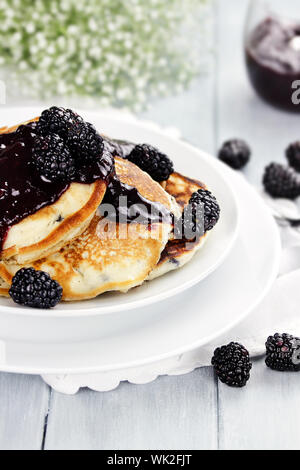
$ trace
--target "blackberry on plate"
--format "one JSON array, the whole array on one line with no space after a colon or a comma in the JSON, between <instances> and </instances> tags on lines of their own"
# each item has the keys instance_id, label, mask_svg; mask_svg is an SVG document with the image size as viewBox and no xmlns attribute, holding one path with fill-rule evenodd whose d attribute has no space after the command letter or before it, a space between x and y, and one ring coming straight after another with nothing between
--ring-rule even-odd
<instances>
[{"instance_id":1,"label":"blackberry on plate","mask_svg":"<svg viewBox=\"0 0 300 470\"><path fill-rule=\"evenodd\" d=\"M75 178L75 162L61 137L55 134L50 134L45 137L41 136L35 136L32 157L32 162L38 173L47 180L51 182L55 182L59 181L70 182Z\"/></svg>"},{"instance_id":2,"label":"blackberry on plate","mask_svg":"<svg viewBox=\"0 0 300 470\"><path fill-rule=\"evenodd\" d=\"M104 147L104 143L103 139L97 132L93 125L89 123L82 122L77 125L73 126L70 130L68 134L67 140L67 144L71 152L77 163L81 165L87 163L91 163L96 159L101 157L103 153Z\"/></svg>"},{"instance_id":3,"label":"blackberry on plate","mask_svg":"<svg viewBox=\"0 0 300 470\"><path fill-rule=\"evenodd\" d=\"M13 278L11 287L9 293L15 303L34 308L48 309L56 306L60 301L62 297L62 288L58 282L54 280L46 273L42 271L37 271L33 268L22 268L17 272Z\"/></svg>"},{"instance_id":4,"label":"blackberry on plate","mask_svg":"<svg viewBox=\"0 0 300 470\"><path fill-rule=\"evenodd\" d=\"M241 387L245 386L250 377L250 372L252 365L250 361L249 354L245 347L240 344L235 342L232 342L227 345L220 347L215 350L214 355L211 362L217 375L221 382L233 387Z\"/></svg>"},{"instance_id":5,"label":"blackberry on plate","mask_svg":"<svg viewBox=\"0 0 300 470\"><path fill-rule=\"evenodd\" d=\"M265 189L267 193L276 198L284 198L293 199L297 198L300 194L300 176L293 169L283 165L275 163L272 163L266 167L263 178L263 184Z\"/></svg>"},{"instance_id":6,"label":"blackberry on plate","mask_svg":"<svg viewBox=\"0 0 300 470\"><path fill-rule=\"evenodd\" d=\"M210 191L203 189L199 189L197 192L193 193L189 201L188 207L184 211L182 216L183 220L183 232L187 238L194 238L189 235L195 233L195 237L199 237L208 231L212 230L219 220L220 214L220 207L216 199Z\"/></svg>"},{"instance_id":7,"label":"blackberry on plate","mask_svg":"<svg viewBox=\"0 0 300 470\"><path fill-rule=\"evenodd\" d=\"M106 177L107 182L111 181L113 175L114 169L114 158L111 152L105 147L101 156L101 159L97 162L101 169L101 173L103 170L104 179ZM85 165L84 161L82 164L77 166L76 173L76 179L82 183L88 184L94 181L91 175L93 176L93 171L92 174L89 163L88 161ZM95 170L97 174L97 166L96 164Z\"/></svg>"},{"instance_id":8,"label":"blackberry on plate","mask_svg":"<svg viewBox=\"0 0 300 470\"><path fill-rule=\"evenodd\" d=\"M136 145L133 149L128 156L128 160L135 164L141 169L149 174L155 181L159 182L166 181L169 177L174 171L173 163L168 156L162 153L154 147L146 144Z\"/></svg>"},{"instance_id":9,"label":"blackberry on plate","mask_svg":"<svg viewBox=\"0 0 300 470\"><path fill-rule=\"evenodd\" d=\"M47 135L51 133L55 133L62 137L62 138L66 138L69 131L75 124L75 123L82 122L82 120L79 115L78 115L71 110L57 107L54 106L50 108L43 111L36 126L36 132L41 135Z\"/></svg>"},{"instance_id":10,"label":"blackberry on plate","mask_svg":"<svg viewBox=\"0 0 300 470\"><path fill-rule=\"evenodd\" d=\"M300 172L300 141L298 141L289 145L289 146L286 150L286 155L289 165L295 169L296 171Z\"/></svg>"},{"instance_id":11,"label":"blackberry on plate","mask_svg":"<svg viewBox=\"0 0 300 470\"><path fill-rule=\"evenodd\" d=\"M240 169L244 167L248 162L250 158L251 154L251 150L247 143L243 140L239 139L232 139L225 142L219 152L219 159L234 169Z\"/></svg>"},{"instance_id":12,"label":"blackberry on plate","mask_svg":"<svg viewBox=\"0 0 300 470\"><path fill-rule=\"evenodd\" d=\"M266 365L270 368L277 371L300 371L300 338L295 337L286 333L282 334L277 333L273 336L269 336L266 343Z\"/></svg>"}]
</instances>

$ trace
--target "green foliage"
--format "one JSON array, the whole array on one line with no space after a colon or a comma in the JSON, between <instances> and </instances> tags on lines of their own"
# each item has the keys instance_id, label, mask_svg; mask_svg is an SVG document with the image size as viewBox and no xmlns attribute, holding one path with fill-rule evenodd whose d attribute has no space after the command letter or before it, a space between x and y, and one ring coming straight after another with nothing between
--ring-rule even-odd
<instances>
[{"instance_id":1,"label":"green foliage","mask_svg":"<svg viewBox=\"0 0 300 470\"><path fill-rule=\"evenodd\" d=\"M58 95L69 96L79 95L100 97L103 104L133 107L145 104L146 97L165 95L173 92L187 85L199 71L199 58L191 44L192 28L202 28L198 13L205 0L0 0L0 63L9 68L11 83L16 83L20 91L27 96L49 97Z\"/></svg>"}]
</instances>

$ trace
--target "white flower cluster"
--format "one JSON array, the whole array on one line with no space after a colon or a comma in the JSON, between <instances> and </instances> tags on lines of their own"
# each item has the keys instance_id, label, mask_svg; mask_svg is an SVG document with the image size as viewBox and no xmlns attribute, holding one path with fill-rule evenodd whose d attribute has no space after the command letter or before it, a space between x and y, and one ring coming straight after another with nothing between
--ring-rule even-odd
<instances>
[{"instance_id":1,"label":"white flower cluster","mask_svg":"<svg viewBox=\"0 0 300 470\"><path fill-rule=\"evenodd\" d=\"M201 14L199 10L207 0L0 0L0 64L9 68L10 87L18 87L18 92L28 96L36 96L48 99L52 96L76 96L80 95L101 97L101 105L114 105L135 108L144 105L147 98L164 95L181 90L199 71L199 50L191 46L192 31L201 28Z\"/></svg>"}]
</instances>

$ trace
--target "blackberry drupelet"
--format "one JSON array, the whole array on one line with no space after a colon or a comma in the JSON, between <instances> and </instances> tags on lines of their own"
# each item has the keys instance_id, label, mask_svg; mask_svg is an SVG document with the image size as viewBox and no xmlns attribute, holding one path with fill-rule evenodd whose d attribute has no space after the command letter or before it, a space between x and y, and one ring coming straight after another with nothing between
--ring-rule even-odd
<instances>
[{"instance_id":1,"label":"blackberry drupelet","mask_svg":"<svg viewBox=\"0 0 300 470\"><path fill-rule=\"evenodd\" d=\"M208 231L212 230L219 220L220 214L220 208L216 199L210 191L204 189L200 189L192 195L189 201L189 206L188 210L184 210L182 217L183 221L183 232L187 238L191 239L192 238L186 234L195 234L195 237L199 237Z\"/></svg>"},{"instance_id":2,"label":"blackberry drupelet","mask_svg":"<svg viewBox=\"0 0 300 470\"><path fill-rule=\"evenodd\" d=\"M243 140L239 139L233 139L224 143L222 147L219 152L219 159L234 169L240 169L244 167L248 162L250 158L251 154L251 150L247 143Z\"/></svg>"},{"instance_id":3,"label":"blackberry drupelet","mask_svg":"<svg viewBox=\"0 0 300 470\"><path fill-rule=\"evenodd\" d=\"M285 333L281 334L276 333L274 336L269 336L266 343L266 365L270 368L277 371L300 371L300 364L294 363L293 354L296 359L300 359L300 338L294 337L291 335Z\"/></svg>"},{"instance_id":4,"label":"blackberry drupelet","mask_svg":"<svg viewBox=\"0 0 300 470\"><path fill-rule=\"evenodd\" d=\"M296 171L300 172L300 141L298 141L289 145L289 146L286 150L286 155L289 165L295 169Z\"/></svg>"},{"instance_id":5,"label":"blackberry drupelet","mask_svg":"<svg viewBox=\"0 0 300 470\"><path fill-rule=\"evenodd\" d=\"M15 303L34 308L48 309L56 306L60 301L62 297L62 288L58 282L54 280L46 273L42 271L37 271L32 268L22 268L17 272L13 278L11 287L9 293Z\"/></svg>"},{"instance_id":6,"label":"blackberry drupelet","mask_svg":"<svg viewBox=\"0 0 300 470\"><path fill-rule=\"evenodd\" d=\"M216 349L211 362L220 381L232 387L241 387L245 386L250 377L250 371L252 367L249 356L249 352L239 343L232 342L227 345Z\"/></svg>"},{"instance_id":7,"label":"blackberry drupelet","mask_svg":"<svg viewBox=\"0 0 300 470\"><path fill-rule=\"evenodd\" d=\"M36 132L41 135L47 135L53 133L57 134L61 137L65 139L67 136L70 129L77 123L82 122L82 118L71 110L57 107L55 106L43 111L36 126Z\"/></svg>"},{"instance_id":8,"label":"blackberry drupelet","mask_svg":"<svg viewBox=\"0 0 300 470\"><path fill-rule=\"evenodd\" d=\"M38 173L49 181L52 182L62 181L67 182L71 182L75 176L75 162L61 137L55 134L50 134L46 137L40 136L35 136L33 149L32 162Z\"/></svg>"},{"instance_id":9,"label":"blackberry drupelet","mask_svg":"<svg viewBox=\"0 0 300 470\"><path fill-rule=\"evenodd\" d=\"M91 163L98 158L101 158L104 148L104 143L103 139L97 132L93 125L89 123L81 122L71 128L68 134L67 140L67 144L71 152L77 163L77 164L82 165L89 163Z\"/></svg>"},{"instance_id":10,"label":"blackberry drupelet","mask_svg":"<svg viewBox=\"0 0 300 470\"><path fill-rule=\"evenodd\" d=\"M128 156L128 160L135 164L141 169L149 174L155 181L159 182L166 181L169 177L174 171L173 163L168 156L162 153L156 148L146 144L136 145L133 149Z\"/></svg>"},{"instance_id":11,"label":"blackberry drupelet","mask_svg":"<svg viewBox=\"0 0 300 470\"><path fill-rule=\"evenodd\" d=\"M300 176L293 169L283 165L275 163L271 163L270 165L266 167L265 172L263 178L263 184L265 189L267 193L276 198L284 198L293 199L297 198L300 194Z\"/></svg>"}]
</instances>

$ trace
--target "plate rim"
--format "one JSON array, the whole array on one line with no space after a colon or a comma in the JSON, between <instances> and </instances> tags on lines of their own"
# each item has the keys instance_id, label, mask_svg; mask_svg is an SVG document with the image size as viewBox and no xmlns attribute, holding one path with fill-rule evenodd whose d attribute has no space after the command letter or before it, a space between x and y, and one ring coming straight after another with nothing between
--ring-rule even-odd
<instances>
[{"instance_id":1,"label":"plate rim","mask_svg":"<svg viewBox=\"0 0 300 470\"><path fill-rule=\"evenodd\" d=\"M80 308L73 310L63 310L58 307L50 311L38 309L31 309L23 307L13 306L6 306L0 305L0 312L10 313L17 316L28 317L36 317L45 319L48 317L70 318L91 317L103 315L108 315L152 305L177 295L193 287L211 274L222 265L231 251L237 239L240 227L240 218L239 207L236 194L232 189L227 178L220 169L226 172L228 169L225 164L215 158L207 152L197 148L183 139L171 137L160 127L156 124L149 121L143 120L129 114L123 113L107 116L105 112L101 112L90 110L82 110L78 109L77 111L82 114L95 115L95 118L109 119L118 122L125 122L151 131L173 142L180 145L188 151L193 153L204 160L212 168L218 173L218 177L222 179L227 188L234 203L234 207L236 223L230 241L221 255L207 270L183 283L179 286L170 288L162 293L142 299L133 300L126 304L122 303L115 305L105 307ZM35 109L38 115L40 108L32 107L17 107L9 109L18 109L29 111Z\"/></svg>"}]
</instances>

